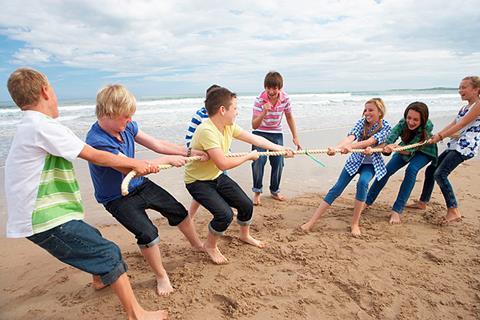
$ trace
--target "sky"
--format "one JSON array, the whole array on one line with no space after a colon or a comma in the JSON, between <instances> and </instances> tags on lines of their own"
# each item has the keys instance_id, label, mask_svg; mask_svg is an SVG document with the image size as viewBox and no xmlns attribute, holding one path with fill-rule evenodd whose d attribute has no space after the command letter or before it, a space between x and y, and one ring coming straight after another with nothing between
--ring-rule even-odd
<instances>
[{"instance_id":1,"label":"sky","mask_svg":"<svg viewBox=\"0 0 480 320\"><path fill-rule=\"evenodd\" d=\"M288 1L251 0L237 1L169 1L123 0L43 1L1 0L0 21L0 101L11 101L5 85L9 74L20 66L33 67L45 73L55 88L59 99L94 99L97 91L105 84L123 83L139 98L186 95L202 95L207 87L215 82L239 93L256 93L262 90L264 75L271 70L279 71L284 76L284 89L288 92L366 91L404 88L457 87L463 76L480 74L480 1L414 0Z\"/></svg>"}]
</instances>

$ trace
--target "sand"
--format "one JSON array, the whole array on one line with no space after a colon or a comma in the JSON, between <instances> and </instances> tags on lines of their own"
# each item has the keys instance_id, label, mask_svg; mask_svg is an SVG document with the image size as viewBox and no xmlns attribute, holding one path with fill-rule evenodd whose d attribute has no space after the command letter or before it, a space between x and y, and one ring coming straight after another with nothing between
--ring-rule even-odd
<instances>
[{"instance_id":1,"label":"sand","mask_svg":"<svg viewBox=\"0 0 480 320\"><path fill-rule=\"evenodd\" d=\"M227 265L213 265L204 254L192 252L180 232L157 214L153 214L160 231L164 264L176 291L167 298L156 296L154 276L140 254L132 235L116 223L93 199L85 162L75 163L87 212L87 220L96 224L104 236L119 244L129 268L129 276L135 292L141 303L147 309L167 309L172 319L480 319L480 188L478 184L479 160L472 160L461 165L451 176L464 220L444 227L437 224L446 211L440 191L436 186L431 204L426 211L405 210L402 225L392 226L388 224L389 213L403 175L402 171L393 177L374 205L365 212L361 219L362 238L352 238L348 232L353 208L354 182L342 195L310 234L301 234L294 229L308 219L318 205L322 196L334 182L345 159L320 157L329 167L323 168L305 158L288 160L282 187L289 201L278 202L265 195L262 205L255 208L253 235L268 242L268 247L262 250L242 243L238 240L238 226L234 222L218 246L231 262ZM90 276L58 261L27 240L0 238L0 319L126 319L120 303L110 288L95 292L89 283ZM189 197L181 181L181 169L172 169L151 178L189 206ZM249 164L230 173L250 195ZM204 240L210 214L201 208L195 220L197 231ZM418 198L423 178L422 171L411 197Z\"/></svg>"}]
</instances>

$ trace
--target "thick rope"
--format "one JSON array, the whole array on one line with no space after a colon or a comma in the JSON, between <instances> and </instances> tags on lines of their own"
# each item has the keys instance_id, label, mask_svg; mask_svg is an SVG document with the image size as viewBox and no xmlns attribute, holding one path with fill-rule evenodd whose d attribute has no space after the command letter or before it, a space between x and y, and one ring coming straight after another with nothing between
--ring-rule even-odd
<instances>
[{"instance_id":1,"label":"thick rope","mask_svg":"<svg viewBox=\"0 0 480 320\"><path fill-rule=\"evenodd\" d=\"M134 178L137 173L136 171L132 170L125 177L122 182L121 187L122 195L124 196L128 195L128 188L130 181ZM303 149L301 150L293 151L293 155L320 154L327 153L329 149ZM427 143L427 141L417 143L400 147L394 148L392 152L398 152L420 147ZM258 156L278 156L287 154L286 149L281 151L272 151L258 152ZM248 155L251 152L244 152L242 153L231 153L224 155L227 157L240 157ZM188 162L200 160L202 158L199 156L187 157L186 161ZM174 166L167 164L157 166L161 170L172 168ZM350 153L363 153L366 149L352 149ZM372 153L378 153L383 151L383 148L371 148ZM341 149L335 149L335 152L341 152Z\"/></svg>"}]
</instances>

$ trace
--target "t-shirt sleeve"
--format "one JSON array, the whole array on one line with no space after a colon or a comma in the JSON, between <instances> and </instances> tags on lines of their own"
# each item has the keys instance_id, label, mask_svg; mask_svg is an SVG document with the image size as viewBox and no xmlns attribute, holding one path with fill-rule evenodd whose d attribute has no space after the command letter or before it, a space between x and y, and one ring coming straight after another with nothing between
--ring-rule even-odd
<instances>
[{"instance_id":1,"label":"t-shirt sleeve","mask_svg":"<svg viewBox=\"0 0 480 320\"><path fill-rule=\"evenodd\" d=\"M51 155L62 157L69 161L76 159L86 144L71 131L70 129L56 121L52 120L42 125L38 132L36 142L38 146L42 148Z\"/></svg>"},{"instance_id":2,"label":"t-shirt sleeve","mask_svg":"<svg viewBox=\"0 0 480 320\"><path fill-rule=\"evenodd\" d=\"M234 138L236 138L242 133L243 129L239 126L236 124L234 124L233 128L233 132L232 134Z\"/></svg>"},{"instance_id":3,"label":"t-shirt sleeve","mask_svg":"<svg viewBox=\"0 0 480 320\"><path fill-rule=\"evenodd\" d=\"M221 141L217 138L219 137L215 133L211 128L205 127L204 128L203 126L198 128L196 134L198 134L199 135L198 140L202 148L202 150L206 151L211 149L220 148L221 150Z\"/></svg>"},{"instance_id":4,"label":"t-shirt sleeve","mask_svg":"<svg viewBox=\"0 0 480 320\"><path fill-rule=\"evenodd\" d=\"M137 134L139 129L138 126L138 125L135 121L132 121L128 123L125 130L130 132L133 136L134 138Z\"/></svg>"}]
</instances>

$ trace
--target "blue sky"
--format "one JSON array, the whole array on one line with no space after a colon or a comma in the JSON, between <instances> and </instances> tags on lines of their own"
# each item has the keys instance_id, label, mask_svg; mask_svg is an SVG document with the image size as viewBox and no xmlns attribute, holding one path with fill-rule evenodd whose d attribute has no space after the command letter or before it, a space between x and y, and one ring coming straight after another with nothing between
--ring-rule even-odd
<instances>
[{"instance_id":1,"label":"blue sky","mask_svg":"<svg viewBox=\"0 0 480 320\"><path fill-rule=\"evenodd\" d=\"M478 0L452 1L373 0L339 1L217 1L36 1L2 1L0 20L0 101L10 101L5 84L9 74L18 66L30 66L45 72L55 88L60 99L93 98L101 86L110 83L122 83L139 97L149 97L188 94L202 95L205 89L213 83L224 85L237 92L256 92L261 90L265 73L275 69L284 75L286 92L356 91L401 88L420 88L441 86L456 87L462 77L480 73L480 48L478 37L480 26L480 12Z\"/></svg>"}]
</instances>

